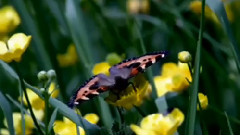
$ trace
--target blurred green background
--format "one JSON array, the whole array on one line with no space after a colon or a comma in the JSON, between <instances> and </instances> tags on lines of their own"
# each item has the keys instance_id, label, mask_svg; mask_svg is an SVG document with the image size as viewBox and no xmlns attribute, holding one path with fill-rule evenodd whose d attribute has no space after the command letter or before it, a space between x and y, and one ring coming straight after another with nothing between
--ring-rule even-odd
<instances>
[{"instance_id":1,"label":"blurred green background","mask_svg":"<svg viewBox=\"0 0 240 135\"><path fill-rule=\"evenodd\" d=\"M38 86L37 72L44 70L55 69L57 76L57 80L60 91L60 95L58 99L66 104L73 92L86 80L92 76L92 69L94 64L105 61L107 55L113 52L119 54L124 59L142 55L146 52L151 52L165 50L169 52L167 59L160 63L153 66L153 76L159 75L161 69L161 65L165 62L178 62L177 56L178 52L185 50L191 52L194 61L198 38L200 22L201 5L196 7L190 4L194 1L186 0L35 0L0 0L0 8L8 5L12 5L18 13L21 19L21 23L15 30L8 34L9 36L19 31L32 36L32 41L19 63L19 69L25 81L34 86ZM240 89L239 72L236 63L240 62L234 56L234 51L238 57L238 50L240 39L240 0L225 0L221 2L213 1L207 2L212 10L205 10L205 23L203 36L201 60L201 68L199 90L208 96L210 109L205 110L200 117L197 111L197 121L204 121L206 129L210 134L229 134L229 130L224 111L228 114L232 128L232 131L236 134L240 134L238 127L240 126ZM19 98L17 81L5 71L1 67L0 74L0 89L2 93L8 94L15 99ZM181 109L187 118L187 111L189 103L189 91L187 90L178 96L166 96L169 107L177 107ZM76 46L76 59L77 60L62 67L58 58L58 54L65 54L71 43ZM99 113L95 98L79 107L83 114L91 112ZM3 127L3 120L4 116L2 111L0 111L0 127ZM183 134L185 129L184 124L179 130L179 134ZM199 129L195 129L195 134L203 134ZM12 105L13 111L20 111L13 105ZM153 107L149 113L153 113L157 109ZM72 59L66 59L63 61L71 61ZM15 64L9 63L13 68ZM129 116L133 115L130 110Z\"/></svg>"}]
</instances>

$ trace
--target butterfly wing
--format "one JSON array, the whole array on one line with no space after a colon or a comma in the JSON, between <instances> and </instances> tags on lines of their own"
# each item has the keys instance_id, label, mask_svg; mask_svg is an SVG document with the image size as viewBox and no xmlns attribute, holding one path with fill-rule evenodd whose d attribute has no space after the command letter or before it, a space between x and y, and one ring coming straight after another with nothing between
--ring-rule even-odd
<instances>
[{"instance_id":1,"label":"butterfly wing","mask_svg":"<svg viewBox=\"0 0 240 135\"><path fill-rule=\"evenodd\" d=\"M166 54L166 52L153 52L155 53L150 53L143 56L126 60L110 68L110 70L109 70L111 74L113 73L120 72L121 75L121 73L124 74L120 76L122 76L127 79L128 79L135 76L140 72L144 72L146 68L157 62L162 59L165 58ZM125 72L122 72L123 71Z\"/></svg>"},{"instance_id":2,"label":"butterfly wing","mask_svg":"<svg viewBox=\"0 0 240 135\"><path fill-rule=\"evenodd\" d=\"M77 105L94 97L98 95L99 95L99 93L106 91L113 85L114 85L114 80L112 80L103 74L99 74L97 75L92 77L81 86L77 90L73 95L70 100L68 104L69 107L72 108L76 105Z\"/></svg>"}]
</instances>

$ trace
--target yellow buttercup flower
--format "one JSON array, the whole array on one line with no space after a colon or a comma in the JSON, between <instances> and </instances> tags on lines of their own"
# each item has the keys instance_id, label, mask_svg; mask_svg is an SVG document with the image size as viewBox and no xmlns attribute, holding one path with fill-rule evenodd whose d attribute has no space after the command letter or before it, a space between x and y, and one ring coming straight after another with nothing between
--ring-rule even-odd
<instances>
[{"instance_id":1,"label":"yellow buttercup flower","mask_svg":"<svg viewBox=\"0 0 240 135\"><path fill-rule=\"evenodd\" d=\"M208 105L208 100L207 96L202 93L198 93L198 97L200 102L201 108L202 109L204 110L207 109ZM200 110L199 104L198 103L197 110Z\"/></svg>"},{"instance_id":2,"label":"yellow buttercup flower","mask_svg":"<svg viewBox=\"0 0 240 135\"><path fill-rule=\"evenodd\" d=\"M55 133L58 135L77 135L77 133L76 124L67 118L65 117L64 116L63 121L57 120L56 122L55 120L54 126L53 128ZM96 114L86 114L88 115L84 116L85 119L93 124L96 124L98 122L99 118ZM79 126L78 125L79 132L80 130L80 135L85 135L85 132L83 128Z\"/></svg>"},{"instance_id":3,"label":"yellow buttercup flower","mask_svg":"<svg viewBox=\"0 0 240 135\"><path fill-rule=\"evenodd\" d=\"M109 72L109 68L111 67L109 63L105 62L101 62L103 63L99 63L95 64L94 69L93 67L92 73L95 75L102 73L106 75L107 75L111 74Z\"/></svg>"},{"instance_id":4,"label":"yellow buttercup flower","mask_svg":"<svg viewBox=\"0 0 240 135\"><path fill-rule=\"evenodd\" d=\"M43 120L44 116L44 110L42 109L37 110L33 108L32 108L34 115L38 120ZM29 109L27 110L29 113L30 115L30 110Z\"/></svg>"},{"instance_id":5,"label":"yellow buttercup flower","mask_svg":"<svg viewBox=\"0 0 240 135\"><path fill-rule=\"evenodd\" d=\"M191 74L188 67L187 63L183 63L179 62L178 65L175 63L165 63L162 68L162 74L163 75L154 77L154 81L157 91L157 93L159 97L162 96L168 92L180 92L185 89L189 87L189 80L191 83L192 79Z\"/></svg>"},{"instance_id":6,"label":"yellow buttercup flower","mask_svg":"<svg viewBox=\"0 0 240 135\"><path fill-rule=\"evenodd\" d=\"M57 57L58 62L61 68L62 67L66 67L76 64L78 60L76 49L75 45L74 44L70 44L67 49L67 52L64 54L58 54Z\"/></svg>"},{"instance_id":7,"label":"yellow buttercup flower","mask_svg":"<svg viewBox=\"0 0 240 135\"><path fill-rule=\"evenodd\" d=\"M20 135L24 134L22 132L22 120L21 113L15 112L13 114L13 122L16 135ZM32 132L34 127L34 123L31 117L31 116L25 114L24 117L25 115L25 133L28 135L30 135ZM5 117L4 120L4 124L7 128L7 121ZM4 132L6 132L5 130Z\"/></svg>"},{"instance_id":8,"label":"yellow buttercup flower","mask_svg":"<svg viewBox=\"0 0 240 135\"><path fill-rule=\"evenodd\" d=\"M93 124L96 124L99 120L99 119L98 115L97 115L93 113L89 114L87 114L83 117L87 120L89 120L87 121Z\"/></svg>"},{"instance_id":9,"label":"yellow buttercup flower","mask_svg":"<svg viewBox=\"0 0 240 135\"><path fill-rule=\"evenodd\" d=\"M14 61L19 62L21 59L22 54L23 54L29 45L31 40L31 36L26 36L25 34L21 33L16 33L18 34L14 34L7 42L7 45L5 42L1 41L0 42L0 59L6 62L10 62L14 60Z\"/></svg>"},{"instance_id":10,"label":"yellow buttercup flower","mask_svg":"<svg viewBox=\"0 0 240 135\"><path fill-rule=\"evenodd\" d=\"M127 4L127 9L129 13L148 13L150 8L150 0L128 0L126 4Z\"/></svg>"},{"instance_id":11,"label":"yellow buttercup flower","mask_svg":"<svg viewBox=\"0 0 240 135\"><path fill-rule=\"evenodd\" d=\"M19 16L12 6L6 6L0 9L0 35L4 35L8 33L13 31L20 23L20 18Z\"/></svg>"},{"instance_id":12,"label":"yellow buttercup flower","mask_svg":"<svg viewBox=\"0 0 240 135\"><path fill-rule=\"evenodd\" d=\"M107 102L113 105L125 108L126 109L130 109L134 106L140 106L142 103L144 99L149 97L152 91L152 87L149 83L143 76L139 75L135 77L133 83L134 81L134 86L136 89L135 91L132 85L130 85L127 87L128 88L122 91L117 95L113 93L110 93L108 97L106 99Z\"/></svg>"},{"instance_id":13,"label":"yellow buttercup flower","mask_svg":"<svg viewBox=\"0 0 240 135\"><path fill-rule=\"evenodd\" d=\"M174 109L171 113L167 115L159 114L152 114L147 116L141 121L140 126L139 126L132 124L130 126L133 131L138 135L172 135L176 132L178 127L183 123L184 119L184 114L178 109Z\"/></svg>"},{"instance_id":14,"label":"yellow buttercup flower","mask_svg":"<svg viewBox=\"0 0 240 135\"><path fill-rule=\"evenodd\" d=\"M190 6L190 10L196 14L199 14L199 16L202 12L202 1L201 1L195 0L197 1L193 1L191 2L189 8ZM207 6L205 6L205 16L206 18L211 20L217 23L219 23L219 20L216 14ZM234 20L232 10L228 7L230 6L225 6L226 10L227 16L230 22L232 22Z\"/></svg>"},{"instance_id":15,"label":"yellow buttercup flower","mask_svg":"<svg viewBox=\"0 0 240 135\"><path fill-rule=\"evenodd\" d=\"M45 107L45 105L44 100L43 100L35 93L30 89L28 88L26 88L27 93L30 103L34 109L39 110L44 109ZM49 92L51 95L51 97L56 98L58 95L59 91L60 90L56 89L56 85L53 81L50 85L48 93ZM23 100L24 104L27 105L27 102L24 95Z\"/></svg>"}]
</instances>

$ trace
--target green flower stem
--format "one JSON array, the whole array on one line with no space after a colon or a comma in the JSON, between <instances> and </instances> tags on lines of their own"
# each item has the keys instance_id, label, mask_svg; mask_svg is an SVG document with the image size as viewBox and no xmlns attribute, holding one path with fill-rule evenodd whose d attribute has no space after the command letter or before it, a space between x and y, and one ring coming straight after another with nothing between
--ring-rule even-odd
<instances>
[{"instance_id":1,"label":"green flower stem","mask_svg":"<svg viewBox=\"0 0 240 135\"><path fill-rule=\"evenodd\" d=\"M22 130L22 133L25 134L25 115L23 114L25 114L24 110L23 99L23 93L21 89L21 88L20 86L19 91L20 96L21 102L20 100L21 106L20 110L21 112L22 124L21 122L22 126L22 128L21 126ZM26 97L26 96L25 95L25 97Z\"/></svg>"},{"instance_id":2,"label":"green flower stem","mask_svg":"<svg viewBox=\"0 0 240 135\"><path fill-rule=\"evenodd\" d=\"M49 114L48 116L49 110L49 99L50 97L48 93L48 87L46 90L46 87L44 93L45 107L45 135L48 135L49 134L48 130L49 120Z\"/></svg>"},{"instance_id":3,"label":"green flower stem","mask_svg":"<svg viewBox=\"0 0 240 135\"><path fill-rule=\"evenodd\" d=\"M142 36L140 32L140 29L137 22L137 18L133 18L135 19L135 26L136 24L135 30L137 34L138 38L140 42L141 50L143 54L146 54L147 50L146 52L146 46L145 48L144 42ZM152 71L150 68L149 71L147 73L148 78L150 79L150 83L152 84L152 90L153 88L152 94L152 98L155 99L157 98L157 94L156 87L154 83Z\"/></svg>"},{"instance_id":4,"label":"green flower stem","mask_svg":"<svg viewBox=\"0 0 240 135\"><path fill-rule=\"evenodd\" d=\"M146 116L145 112L142 111L139 107L135 106L134 107L139 113L142 117L146 117L147 115Z\"/></svg>"},{"instance_id":5,"label":"green flower stem","mask_svg":"<svg viewBox=\"0 0 240 135\"><path fill-rule=\"evenodd\" d=\"M118 107L117 108L118 112L120 116L120 121L121 119L120 124L121 126L125 121L124 122L124 117L122 113L122 108Z\"/></svg>"},{"instance_id":6,"label":"green flower stem","mask_svg":"<svg viewBox=\"0 0 240 135\"><path fill-rule=\"evenodd\" d=\"M234 135L233 131L232 130L232 129L228 116L226 112L224 112L227 122L229 130L230 135Z\"/></svg>"},{"instance_id":7,"label":"green flower stem","mask_svg":"<svg viewBox=\"0 0 240 135\"><path fill-rule=\"evenodd\" d=\"M202 44L203 30L205 12L205 0L203 0L202 3L202 11L200 25L199 35L197 47L196 49L195 62L194 66L195 66L194 74L193 79L193 83L192 88L190 92L190 102L188 110L188 115L186 125L185 134L188 135L192 135L194 134L195 124L196 114L197 102L198 92L199 82L199 78L201 55L201 48Z\"/></svg>"},{"instance_id":8,"label":"green flower stem","mask_svg":"<svg viewBox=\"0 0 240 135\"><path fill-rule=\"evenodd\" d=\"M35 116L33 112L33 110L28 97L25 85L22 77L20 72L19 71L17 63L14 63L14 66L17 73L18 74L21 86L22 89L26 100L27 102L28 107L30 111L30 113L32 117L34 123L37 129L39 134L42 135L43 135L43 133L39 125ZM23 102L23 99L20 101Z\"/></svg>"},{"instance_id":9,"label":"green flower stem","mask_svg":"<svg viewBox=\"0 0 240 135\"><path fill-rule=\"evenodd\" d=\"M192 67L191 62L186 63L188 64L189 72L190 70L191 77L193 77Z\"/></svg>"}]
</instances>

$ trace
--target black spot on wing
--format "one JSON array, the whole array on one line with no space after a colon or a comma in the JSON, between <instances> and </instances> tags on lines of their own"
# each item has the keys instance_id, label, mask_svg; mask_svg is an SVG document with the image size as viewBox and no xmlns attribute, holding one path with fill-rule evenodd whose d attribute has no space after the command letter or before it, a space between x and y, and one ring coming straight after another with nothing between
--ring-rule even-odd
<instances>
[{"instance_id":1,"label":"black spot on wing","mask_svg":"<svg viewBox=\"0 0 240 135\"><path fill-rule=\"evenodd\" d=\"M138 72L144 72L143 68L141 67L139 67L137 68Z\"/></svg>"},{"instance_id":2,"label":"black spot on wing","mask_svg":"<svg viewBox=\"0 0 240 135\"><path fill-rule=\"evenodd\" d=\"M133 63L128 66L128 68L134 68L138 67L141 63L139 62L135 62L137 63Z\"/></svg>"},{"instance_id":3,"label":"black spot on wing","mask_svg":"<svg viewBox=\"0 0 240 135\"><path fill-rule=\"evenodd\" d=\"M146 63L145 68L146 68L152 65L152 62L150 61Z\"/></svg>"},{"instance_id":4,"label":"black spot on wing","mask_svg":"<svg viewBox=\"0 0 240 135\"><path fill-rule=\"evenodd\" d=\"M90 99L96 96L99 96L96 94L89 94L86 96Z\"/></svg>"},{"instance_id":5,"label":"black spot on wing","mask_svg":"<svg viewBox=\"0 0 240 135\"><path fill-rule=\"evenodd\" d=\"M101 89L97 89L97 92L101 93L105 91Z\"/></svg>"},{"instance_id":6,"label":"black spot on wing","mask_svg":"<svg viewBox=\"0 0 240 135\"><path fill-rule=\"evenodd\" d=\"M148 53L147 54L137 57L132 57L134 58L127 59L119 63L114 65L114 66L121 65L119 64L130 62L130 61L138 59L138 58L150 55L154 55L161 54L167 55L169 53L166 51L158 51L154 52ZM161 59L162 57L161 56L156 59L157 61ZM146 59L142 60L145 61L146 61Z\"/></svg>"},{"instance_id":7,"label":"black spot on wing","mask_svg":"<svg viewBox=\"0 0 240 135\"><path fill-rule=\"evenodd\" d=\"M99 88L99 86L97 82L96 82L88 88L91 90L94 90Z\"/></svg>"}]
</instances>

